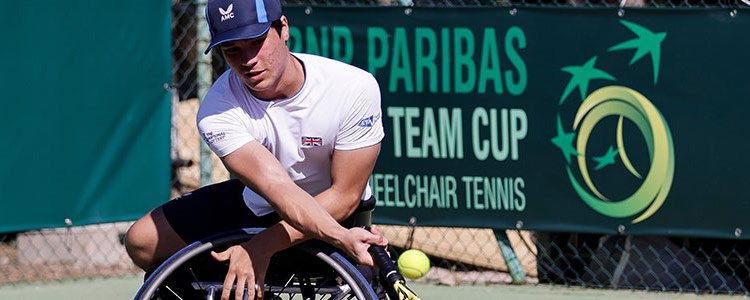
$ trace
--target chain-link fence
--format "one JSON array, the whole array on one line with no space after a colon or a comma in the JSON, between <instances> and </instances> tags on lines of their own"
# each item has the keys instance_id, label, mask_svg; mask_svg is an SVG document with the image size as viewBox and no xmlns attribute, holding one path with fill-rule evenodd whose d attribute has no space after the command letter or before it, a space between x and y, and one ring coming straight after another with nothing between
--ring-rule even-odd
<instances>
[{"instance_id":1,"label":"chain-link fence","mask_svg":"<svg viewBox=\"0 0 750 300\"><path fill-rule=\"evenodd\" d=\"M747 294L750 286L750 244L746 241L665 237L661 236L621 236L563 233L546 233L538 235L537 244L542 250L539 255L537 264L541 281L545 282L601 288L640 289L660 291L702 292L737 294Z\"/></svg>"},{"instance_id":2,"label":"chain-link fence","mask_svg":"<svg viewBox=\"0 0 750 300\"><path fill-rule=\"evenodd\" d=\"M448 285L488 283L548 283L589 287L740 294L750 295L750 242L738 240L698 239L644 236L533 232L515 229L503 230L468 228L453 228L382 226L382 230L396 249L419 248L429 254L433 262L433 268L423 280ZM214 155L202 147L195 123L199 99L224 67L221 57L214 52L205 58L202 54L205 38L199 25L203 2L172 1L173 64L172 189L173 197L207 183L228 179L228 173ZM0 235L0 284L88 277L114 276L139 273L126 256L121 240L130 223L119 223L46 229ZM427 0L288 0L284 6L419 6L442 7L477 6L528 6L605 7L642 6L655 8L736 7L750 4L745 0ZM201 159L210 160L210 164L200 164Z\"/></svg>"},{"instance_id":3,"label":"chain-link fence","mask_svg":"<svg viewBox=\"0 0 750 300\"><path fill-rule=\"evenodd\" d=\"M53 228L17 233L0 234L0 284L56 280L90 277L117 276L135 274L139 271L128 258L122 243L122 239L131 222L121 222L83 226L72 226L65 228Z\"/></svg>"}]
</instances>

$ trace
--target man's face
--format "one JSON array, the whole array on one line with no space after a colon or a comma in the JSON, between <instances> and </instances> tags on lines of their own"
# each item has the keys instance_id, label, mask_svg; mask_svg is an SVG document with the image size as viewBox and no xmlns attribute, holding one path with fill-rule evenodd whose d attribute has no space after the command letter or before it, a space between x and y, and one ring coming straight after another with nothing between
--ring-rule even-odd
<instances>
[{"instance_id":1,"label":"man's face","mask_svg":"<svg viewBox=\"0 0 750 300\"><path fill-rule=\"evenodd\" d=\"M288 38L288 25L286 18L282 16L282 25L280 33L272 26L265 35L251 39L223 42L220 46L225 59L232 69L242 80L255 96L262 99L273 100L285 91L280 90L280 79L289 60L289 52L285 43Z\"/></svg>"}]
</instances>

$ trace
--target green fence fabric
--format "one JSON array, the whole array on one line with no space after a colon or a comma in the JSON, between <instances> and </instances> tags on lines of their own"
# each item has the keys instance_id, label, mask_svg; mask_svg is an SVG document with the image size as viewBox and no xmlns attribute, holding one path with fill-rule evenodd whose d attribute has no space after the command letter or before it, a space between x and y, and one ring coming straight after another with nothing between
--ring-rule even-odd
<instances>
[{"instance_id":1,"label":"green fence fabric","mask_svg":"<svg viewBox=\"0 0 750 300\"><path fill-rule=\"evenodd\" d=\"M354 64L373 73L380 82L383 100L383 120L387 135L371 182L378 204L376 222L405 225L414 216L420 225L535 229L557 231L749 238L750 228L748 188L744 174L750 165L746 135L749 86L745 82L750 63L746 58L750 40L743 38L750 25L748 10L710 9L679 10L619 9L471 8L313 8L286 9L292 26L290 46L295 51L318 53Z\"/></svg>"},{"instance_id":2,"label":"green fence fabric","mask_svg":"<svg viewBox=\"0 0 750 300\"><path fill-rule=\"evenodd\" d=\"M128 2L94 1L42 1L18 2L3 9L0 14L5 43L0 57L2 94L0 120L4 141L0 146L0 232L4 232L134 219L169 197L170 139L170 97L165 85L171 81L169 1L141 1Z\"/></svg>"}]
</instances>

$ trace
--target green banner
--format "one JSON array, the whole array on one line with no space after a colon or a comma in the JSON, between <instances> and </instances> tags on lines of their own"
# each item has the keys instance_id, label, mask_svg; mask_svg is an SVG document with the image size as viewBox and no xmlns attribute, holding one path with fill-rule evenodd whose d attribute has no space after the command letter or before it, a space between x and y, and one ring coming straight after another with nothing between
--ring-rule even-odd
<instances>
[{"instance_id":1,"label":"green banner","mask_svg":"<svg viewBox=\"0 0 750 300\"><path fill-rule=\"evenodd\" d=\"M0 60L3 107L0 111L0 126L3 130L4 141L0 147L0 187L1 193L0 232L4 232L135 219L169 197L170 97L164 85L171 81L170 32L170 1L141 0L124 3L108 1L50 1L18 3L0 13L6 47Z\"/></svg>"},{"instance_id":2,"label":"green banner","mask_svg":"<svg viewBox=\"0 0 750 300\"><path fill-rule=\"evenodd\" d=\"M558 231L749 238L750 234L750 201L746 196L750 188L743 176L750 166L746 153L750 143L743 135L748 124L750 86L747 81L749 39L745 38L750 21L750 10L711 9L672 10L627 9L618 14L618 9L470 8L310 8L288 9L292 50L320 54L351 63L374 74L381 86L386 137L371 183L378 201L376 222L405 225L412 216L421 225L515 228Z\"/></svg>"}]
</instances>

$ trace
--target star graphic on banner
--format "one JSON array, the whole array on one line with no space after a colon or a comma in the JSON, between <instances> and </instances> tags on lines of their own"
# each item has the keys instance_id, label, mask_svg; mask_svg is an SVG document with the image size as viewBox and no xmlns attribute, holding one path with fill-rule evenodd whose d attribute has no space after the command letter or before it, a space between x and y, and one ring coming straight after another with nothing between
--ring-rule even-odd
<instances>
[{"instance_id":1,"label":"star graphic on banner","mask_svg":"<svg viewBox=\"0 0 750 300\"><path fill-rule=\"evenodd\" d=\"M605 154L601 156L591 158L598 163L594 170L599 170L609 165L614 165L615 161L615 157L618 153L620 149L614 149L613 146L610 146Z\"/></svg>"},{"instance_id":2,"label":"star graphic on banner","mask_svg":"<svg viewBox=\"0 0 750 300\"><path fill-rule=\"evenodd\" d=\"M624 50L629 49L636 49L636 52L628 64L632 65L646 55L650 54L652 62L654 80L654 84L656 84L658 79L659 67L661 48L661 44L667 36L666 32L655 33L644 27L634 23L623 20L619 22L637 35L637 38L620 43L609 48L608 51Z\"/></svg>"},{"instance_id":3,"label":"star graphic on banner","mask_svg":"<svg viewBox=\"0 0 750 300\"><path fill-rule=\"evenodd\" d=\"M557 136L551 139L551 142L559 148L562 152L568 164L570 164L570 155L576 156L580 155L572 145L575 138L575 132L564 132L559 115L557 121Z\"/></svg>"},{"instance_id":4,"label":"star graphic on banner","mask_svg":"<svg viewBox=\"0 0 750 300\"><path fill-rule=\"evenodd\" d=\"M615 80L615 78L606 72L594 67L597 57L594 56L581 66L567 66L562 68L562 71L570 73L572 77L566 87L558 104L562 104L576 86L579 88L580 95L582 100L585 99L588 89L589 82L592 80L597 79Z\"/></svg>"}]
</instances>

